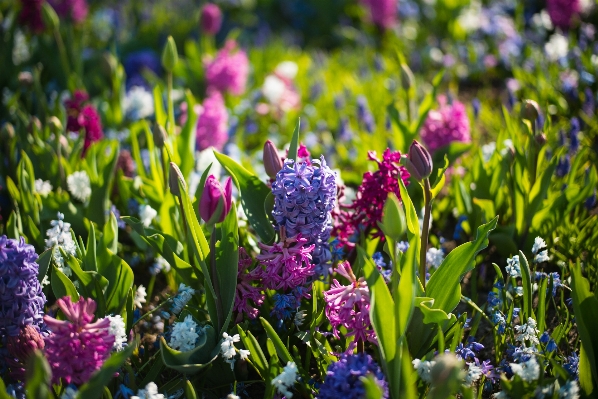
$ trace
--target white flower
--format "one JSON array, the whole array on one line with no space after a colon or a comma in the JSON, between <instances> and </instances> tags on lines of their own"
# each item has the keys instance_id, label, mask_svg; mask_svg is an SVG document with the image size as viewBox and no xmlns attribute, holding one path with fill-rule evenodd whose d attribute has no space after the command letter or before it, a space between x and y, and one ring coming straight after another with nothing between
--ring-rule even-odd
<instances>
[{"instance_id":1,"label":"white flower","mask_svg":"<svg viewBox=\"0 0 598 399\"><path fill-rule=\"evenodd\" d=\"M576 399L580 397L579 390L580 392L579 386L577 381L573 380L568 380L566 384L559 389L559 398L568 399Z\"/></svg>"},{"instance_id":2,"label":"white flower","mask_svg":"<svg viewBox=\"0 0 598 399\"><path fill-rule=\"evenodd\" d=\"M72 272L69 266L65 262L59 248L61 248L68 254L74 256L76 255L76 245L72 237L70 223L63 222L64 215L58 211L57 220L53 220L51 224L52 227L48 230L46 232L47 239L45 240L46 248L60 247L53 250L53 258L57 268L67 276L71 276Z\"/></svg>"},{"instance_id":3,"label":"white flower","mask_svg":"<svg viewBox=\"0 0 598 399\"><path fill-rule=\"evenodd\" d=\"M508 266L506 267L506 271L510 276L515 278L520 277L521 277L521 271L519 257L520 256L516 255L511 258L507 259Z\"/></svg>"},{"instance_id":4,"label":"white flower","mask_svg":"<svg viewBox=\"0 0 598 399\"><path fill-rule=\"evenodd\" d=\"M274 104L278 104L280 101L286 90L286 85L284 81L278 77L274 75L268 75L265 79L264 83L262 87L262 93L269 103Z\"/></svg>"},{"instance_id":5,"label":"white flower","mask_svg":"<svg viewBox=\"0 0 598 399\"><path fill-rule=\"evenodd\" d=\"M489 162L492 156L496 150L496 142L492 142L482 146L481 151L482 149L482 155L484 162L485 163Z\"/></svg>"},{"instance_id":6,"label":"white flower","mask_svg":"<svg viewBox=\"0 0 598 399\"><path fill-rule=\"evenodd\" d=\"M432 382L431 373L431 368L435 365L436 361L422 361L419 359L413 359L412 363L418 374L421 379L425 382L430 383Z\"/></svg>"},{"instance_id":7,"label":"white flower","mask_svg":"<svg viewBox=\"0 0 598 399\"><path fill-rule=\"evenodd\" d=\"M293 80L296 76L298 72L298 66L295 62L291 61L284 61L279 63L275 69L275 72L277 75L290 80Z\"/></svg>"},{"instance_id":8,"label":"white flower","mask_svg":"<svg viewBox=\"0 0 598 399\"><path fill-rule=\"evenodd\" d=\"M524 287L518 286L514 288L514 293L515 291L516 296L523 296L524 291L523 288Z\"/></svg>"},{"instance_id":9,"label":"white flower","mask_svg":"<svg viewBox=\"0 0 598 399\"><path fill-rule=\"evenodd\" d=\"M154 260L154 262L152 266L151 265L149 270L151 275L156 275L163 271L167 273L170 271L170 264L163 257L158 255Z\"/></svg>"},{"instance_id":10,"label":"white flower","mask_svg":"<svg viewBox=\"0 0 598 399\"><path fill-rule=\"evenodd\" d=\"M146 289L143 285L139 285L136 290L134 299L134 303L137 309L138 308L142 308L142 304L146 302L146 298L147 294Z\"/></svg>"},{"instance_id":11,"label":"white flower","mask_svg":"<svg viewBox=\"0 0 598 399\"><path fill-rule=\"evenodd\" d=\"M119 351L123 349L124 346L127 342L127 336L125 328L125 324L123 318L119 314L114 316L106 316L110 321L109 333L115 337L114 345L113 346L113 350Z\"/></svg>"},{"instance_id":12,"label":"white flower","mask_svg":"<svg viewBox=\"0 0 598 399\"><path fill-rule=\"evenodd\" d=\"M197 333L198 327L197 323L193 319L191 315L187 315L184 321L174 322L169 345L174 349L185 352L194 349L196 341L199 337L199 334ZM198 331L202 332L201 329Z\"/></svg>"},{"instance_id":13,"label":"white flower","mask_svg":"<svg viewBox=\"0 0 598 399\"><path fill-rule=\"evenodd\" d=\"M508 394L504 391L500 391L498 392L493 394L492 397L494 399L509 399L509 398Z\"/></svg>"},{"instance_id":14,"label":"white flower","mask_svg":"<svg viewBox=\"0 0 598 399\"><path fill-rule=\"evenodd\" d=\"M305 310L301 310L296 313L294 317L294 323L297 328L300 328L301 326L304 322L307 314Z\"/></svg>"},{"instance_id":15,"label":"white flower","mask_svg":"<svg viewBox=\"0 0 598 399\"><path fill-rule=\"evenodd\" d=\"M548 58L552 61L557 61L562 58L566 57L568 52L568 39L563 35L559 33L554 33L550 38L550 39L545 45L545 51Z\"/></svg>"},{"instance_id":16,"label":"white flower","mask_svg":"<svg viewBox=\"0 0 598 399\"><path fill-rule=\"evenodd\" d=\"M189 287L182 283L181 283L179 287L177 295L172 299L173 303L171 307L171 311L175 314L179 314L191 299L195 292L195 290Z\"/></svg>"},{"instance_id":17,"label":"white flower","mask_svg":"<svg viewBox=\"0 0 598 399\"><path fill-rule=\"evenodd\" d=\"M472 1L471 6L463 9L457 20L460 26L467 32L472 32L478 30L481 26L483 20L481 17L481 5L477 2Z\"/></svg>"},{"instance_id":18,"label":"white flower","mask_svg":"<svg viewBox=\"0 0 598 399\"><path fill-rule=\"evenodd\" d=\"M273 379L271 383L275 386L278 392L282 394L289 399L292 398L293 394L290 390L295 383L297 376L297 365L293 362L288 362L284 369L282 373Z\"/></svg>"},{"instance_id":19,"label":"white flower","mask_svg":"<svg viewBox=\"0 0 598 399\"><path fill-rule=\"evenodd\" d=\"M444 253L441 249L433 248L429 248L426 254L426 261L429 265L435 267L433 268L438 268L442 263L444 259Z\"/></svg>"},{"instance_id":20,"label":"white flower","mask_svg":"<svg viewBox=\"0 0 598 399\"><path fill-rule=\"evenodd\" d=\"M537 323L533 318L529 317L527 323L520 326L515 327L517 333L516 340L522 342L529 341L533 344L539 344L538 335L540 330L536 329Z\"/></svg>"},{"instance_id":21,"label":"white flower","mask_svg":"<svg viewBox=\"0 0 598 399\"><path fill-rule=\"evenodd\" d=\"M548 30L549 31L553 29L553 25L550 16L546 10L542 10L540 13L534 14L532 18L532 22L534 26L540 29Z\"/></svg>"},{"instance_id":22,"label":"white flower","mask_svg":"<svg viewBox=\"0 0 598 399\"><path fill-rule=\"evenodd\" d=\"M67 182L68 188L72 196L84 203L88 201L92 193L89 175L84 171L77 171L67 177Z\"/></svg>"},{"instance_id":23,"label":"white flower","mask_svg":"<svg viewBox=\"0 0 598 399\"><path fill-rule=\"evenodd\" d=\"M473 363L468 363L468 369L467 374L465 378L465 385L470 386L481 378L482 374L482 368Z\"/></svg>"},{"instance_id":24,"label":"white flower","mask_svg":"<svg viewBox=\"0 0 598 399\"><path fill-rule=\"evenodd\" d=\"M540 252L535 256L534 261L537 263L547 262L550 260L547 250L544 250Z\"/></svg>"},{"instance_id":25,"label":"white flower","mask_svg":"<svg viewBox=\"0 0 598 399\"><path fill-rule=\"evenodd\" d=\"M240 358L241 360L245 360L249 357L250 353L250 351L249 350L241 349L239 350Z\"/></svg>"},{"instance_id":26,"label":"white flower","mask_svg":"<svg viewBox=\"0 0 598 399\"><path fill-rule=\"evenodd\" d=\"M77 396L78 391L77 389L72 387L73 386L67 386L67 387L61 396L60 399L75 399Z\"/></svg>"},{"instance_id":27,"label":"white flower","mask_svg":"<svg viewBox=\"0 0 598 399\"><path fill-rule=\"evenodd\" d=\"M14 44L12 54L12 60L14 65L18 65L29 60L31 56L30 47L26 37L21 30L16 30L14 34Z\"/></svg>"},{"instance_id":28,"label":"white flower","mask_svg":"<svg viewBox=\"0 0 598 399\"><path fill-rule=\"evenodd\" d=\"M145 389L140 389L137 394L136 396L133 396L129 399L165 399L165 396L163 394L159 394L157 385L153 382L151 382L146 385Z\"/></svg>"},{"instance_id":29,"label":"white flower","mask_svg":"<svg viewBox=\"0 0 598 399\"><path fill-rule=\"evenodd\" d=\"M223 336L224 339L221 344L221 353L225 361L231 365L231 370L233 369L235 361L235 357L236 353L234 343L240 341L240 336L237 334L230 336L224 331Z\"/></svg>"},{"instance_id":30,"label":"white flower","mask_svg":"<svg viewBox=\"0 0 598 399\"><path fill-rule=\"evenodd\" d=\"M49 279L48 275L45 275L41 283L42 287L42 288L51 284Z\"/></svg>"},{"instance_id":31,"label":"white flower","mask_svg":"<svg viewBox=\"0 0 598 399\"><path fill-rule=\"evenodd\" d=\"M538 379L540 374L540 366L534 356L527 361L520 364L510 363L510 366L514 374L520 376L523 381L528 382L532 382Z\"/></svg>"},{"instance_id":32,"label":"white flower","mask_svg":"<svg viewBox=\"0 0 598 399\"><path fill-rule=\"evenodd\" d=\"M145 227L149 227L151 224L153 220L157 215L158 214L156 210L151 207L150 205L144 204L145 205L140 205L139 210L139 215L140 219L144 226Z\"/></svg>"},{"instance_id":33,"label":"white flower","mask_svg":"<svg viewBox=\"0 0 598 399\"><path fill-rule=\"evenodd\" d=\"M230 393L227 397L226 399L239 399L241 398L233 393Z\"/></svg>"},{"instance_id":34,"label":"white flower","mask_svg":"<svg viewBox=\"0 0 598 399\"><path fill-rule=\"evenodd\" d=\"M44 197L45 197L50 193L52 192L53 188L49 181L44 181L41 179L36 179L35 182L35 192L39 194Z\"/></svg>"},{"instance_id":35,"label":"white flower","mask_svg":"<svg viewBox=\"0 0 598 399\"><path fill-rule=\"evenodd\" d=\"M546 248L546 242L539 236L535 238L534 243L532 247L532 253L537 254L540 249Z\"/></svg>"},{"instance_id":36,"label":"white flower","mask_svg":"<svg viewBox=\"0 0 598 399\"><path fill-rule=\"evenodd\" d=\"M126 115L132 120L140 120L152 116L154 113L154 102L153 95L143 87L139 86L133 86L126 94L123 104Z\"/></svg>"}]
</instances>

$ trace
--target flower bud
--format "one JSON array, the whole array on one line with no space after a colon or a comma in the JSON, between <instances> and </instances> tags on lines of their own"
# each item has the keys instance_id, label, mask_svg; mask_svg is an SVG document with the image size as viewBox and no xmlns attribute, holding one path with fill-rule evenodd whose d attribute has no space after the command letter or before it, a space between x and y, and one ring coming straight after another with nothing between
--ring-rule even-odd
<instances>
[{"instance_id":1,"label":"flower bud","mask_svg":"<svg viewBox=\"0 0 598 399\"><path fill-rule=\"evenodd\" d=\"M159 125L160 124L155 124L152 130L153 138L155 144L158 148L162 149L167 139L167 133L163 126Z\"/></svg>"},{"instance_id":2,"label":"flower bud","mask_svg":"<svg viewBox=\"0 0 598 399\"><path fill-rule=\"evenodd\" d=\"M53 30L58 29L60 22L58 16L56 12L53 8L48 2L44 2L42 8L42 15L45 25L49 26Z\"/></svg>"},{"instance_id":3,"label":"flower bud","mask_svg":"<svg viewBox=\"0 0 598 399\"><path fill-rule=\"evenodd\" d=\"M264 167L266 172L270 178L275 179L277 174L283 167L283 163L281 158L276 147L271 140L267 140L264 146L263 153L263 159Z\"/></svg>"},{"instance_id":4,"label":"flower bud","mask_svg":"<svg viewBox=\"0 0 598 399\"><path fill-rule=\"evenodd\" d=\"M433 164L431 156L427 149L418 142L414 140L409 149L407 158L405 162L405 166L413 177L420 181L429 177L432 172Z\"/></svg>"},{"instance_id":5,"label":"flower bud","mask_svg":"<svg viewBox=\"0 0 598 399\"><path fill-rule=\"evenodd\" d=\"M215 35L220 29L222 22L222 13L219 7L215 4L209 3L203 7L201 12L200 19L200 27L203 32L210 35Z\"/></svg>"},{"instance_id":6,"label":"flower bud","mask_svg":"<svg viewBox=\"0 0 598 399\"><path fill-rule=\"evenodd\" d=\"M540 109L538 103L533 100L528 99L523 101L521 109L521 115L520 113L522 119L530 121L532 123L534 123L538 117L540 113Z\"/></svg>"},{"instance_id":7,"label":"flower bud","mask_svg":"<svg viewBox=\"0 0 598 399\"><path fill-rule=\"evenodd\" d=\"M170 190L173 195L180 197L181 194L178 181L180 181L186 190L186 183L183 177L182 173L179 168L174 162L170 162L169 179Z\"/></svg>"},{"instance_id":8,"label":"flower bud","mask_svg":"<svg viewBox=\"0 0 598 399\"><path fill-rule=\"evenodd\" d=\"M407 64L401 64L401 80L402 86L404 90L408 90L414 86L415 82L415 78L411 70Z\"/></svg>"},{"instance_id":9,"label":"flower bud","mask_svg":"<svg viewBox=\"0 0 598 399\"><path fill-rule=\"evenodd\" d=\"M37 349L44 349L45 344L42 336L35 328L29 325L24 326L16 337L9 336L6 343L9 354L15 358L24 362L33 351Z\"/></svg>"},{"instance_id":10,"label":"flower bud","mask_svg":"<svg viewBox=\"0 0 598 399\"><path fill-rule=\"evenodd\" d=\"M541 147L545 145L547 141L546 135L543 133L538 133L534 138L537 145Z\"/></svg>"},{"instance_id":11,"label":"flower bud","mask_svg":"<svg viewBox=\"0 0 598 399\"><path fill-rule=\"evenodd\" d=\"M33 76L31 72L27 71L23 71L18 74L18 79L19 83L25 87L30 87L33 83Z\"/></svg>"},{"instance_id":12,"label":"flower bud","mask_svg":"<svg viewBox=\"0 0 598 399\"><path fill-rule=\"evenodd\" d=\"M201 217L206 223L211 224L218 222L222 222L225 218L230 210L232 205L232 180L230 177L226 180L224 189L221 184L213 175L209 175L205 183L199 206L199 212Z\"/></svg>"},{"instance_id":13,"label":"flower bud","mask_svg":"<svg viewBox=\"0 0 598 399\"><path fill-rule=\"evenodd\" d=\"M15 136L15 131L14 126L10 123L7 122L2 126L0 138L3 140L1 141L7 142L11 141Z\"/></svg>"},{"instance_id":14,"label":"flower bud","mask_svg":"<svg viewBox=\"0 0 598 399\"><path fill-rule=\"evenodd\" d=\"M62 124L59 118L55 116L49 117L48 124L52 132L56 133L58 132L62 132L63 128Z\"/></svg>"},{"instance_id":15,"label":"flower bud","mask_svg":"<svg viewBox=\"0 0 598 399\"><path fill-rule=\"evenodd\" d=\"M161 62L162 60L162 65L167 72L172 72L178 61L178 56L176 44L172 36L169 36L163 50L162 55Z\"/></svg>"}]
</instances>

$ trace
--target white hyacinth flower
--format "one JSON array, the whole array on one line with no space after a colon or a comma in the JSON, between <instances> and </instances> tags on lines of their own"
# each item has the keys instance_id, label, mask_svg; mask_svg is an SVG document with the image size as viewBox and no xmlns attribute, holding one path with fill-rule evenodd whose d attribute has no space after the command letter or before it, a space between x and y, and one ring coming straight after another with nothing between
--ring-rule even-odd
<instances>
[{"instance_id":1,"label":"white hyacinth flower","mask_svg":"<svg viewBox=\"0 0 598 399\"><path fill-rule=\"evenodd\" d=\"M534 356L527 361L520 364L510 363L510 366L514 374L518 375L523 381L528 382L532 382L538 379L540 375L540 366Z\"/></svg>"},{"instance_id":2,"label":"white hyacinth flower","mask_svg":"<svg viewBox=\"0 0 598 399\"><path fill-rule=\"evenodd\" d=\"M221 353L225 361L231 365L231 371L234 367L236 351L235 348L234 343L240 341L240 337L238 333L232 336L228 335L226 332L222 334L224 339L221 343Z\"/></svg>"},{"instance_id":3,"label":"white hyacinth flower","mask_svg":"<svg viewBox=\"0 0 598 399\"><path fill-rule=\"evenodd\" d=\"M134 303L136 308L142 308L144 302L145 304L146 302L146 298L147 294L146 289L143 285L139 285L136 290L134 299Z\"/></svg>"},{"instance_id":4,"label":"white hyacinth flower","mask_svg":"<svg viewBox=\"0 0 598 399\"><path fill-rule=\"evenodd\" d=\"M282 394L289 399L292 398L293 394L290 390L295 383L297 376L297 372L298 370L296 364L293 362L288 362L284 368L283 372L272 380L272 385L274 385L279 393Z\"/></svg>"},{"instance_id":5,"label":"white hyacinth flower","mask_svg":"<svg viewBox=\"0 0 598 399\"><path fill-rule=\"evenodd\" d=\"M157 216L158 212L149 205L145 204L139 206L139 214L140 220L144 226L145 228L149 227L156 216Z\"/></svg>"},{"instance_id":6,"label":"white hyacinth flower","mask_svg":"<svg viewBox=\"0 0 598 399\"><path fill-rule=\"evenodd\" d=\"M479 380L483 374L482 372L482 368L473 363L468 363L468 369L467 374L465 378L465 385L467 386L471 386L471 385Z\"/></svg>"},{"instance_id":7,"label":"white hyacinth flower","mask_svg":"<svg viewBox=\"0 0 598 399\"><path fill-rule=\"evenodd\" d=\"M482 149L482 155L484 162L485 163L489 162L492 156L496 150L496 142L492 142L482 146L481 151Z\"/></svg>"},{"instance_id":8,"label":"white hyacinth flower","mask_svg":"<svg viewBox=\"0 0 598 399\"><path fill-rule=\"evenodd\" d=\"M169 344L172 348L183 352L193 350L196 345L196 341L199 337L198 331L202 332L201 328L198 328L197 324L193 319L191 315L187 315L184 321L179 321L174 323Z\"/></svg>"},{"instance_id":9,"label":"white hyacinth flower","mask_svg":"<svg viewBox=\"0 0 598 399\"><path fill-rule=\"evenodd\" d=\"M49 181L45 181L41 179L36 179L35 182L35 192L42 196L42 197L46 197L52 192L53 188Z\"/></svg>"},{"instance_id":10,"label":"white hyacinth flower","mask_svg":"<svg viewBox=\"0 0 598 399\"><path fill-rule=\"evenodd\" d=\"M516 255L511 258L507 259L508 266L506 267L506 271L510 276L514 278L521 277L521 271L519 257L520 256Z\"/></svg>"},{"instance_id":11,"label":"white hyacinth flower","mask_svg":"<svg viewBox=\"0 0 598 399\"><path fill-rule=\"evenodd\" d=\"M58 212L57 216L57 220L52 220L51 225L52 227L48 230L46 232L47 239L45 240L46 248L51 248L58 247L53 250L53 258L57 268L67 276L71 276L72 272L70 268L66 263L60 251L61 247L68 255L76 256L76 245L72 237L70 223L63 222L64 216L62 213Z\"/></svg>"},{"instance_id":12,"label":"white hyacinth flower","mask_svg":"<svg viewBox=\"0 0 598 399\"><path fill-rule=\"evenodd\" d=\"M580 390L578 382L574 380L570 380L568 381L559 390L559 398L568 399L578 399L580 396Z\"/></svg>"},{"instance_id":13,"label":"white hyacinth flower","mask_svg":"<svg viewBox=\"0 0 598 399\"><path fill-rule=\"evenodd\" d=\"M437 363L434 361L422 361L419 359L413 359L412 363L420 378L425 382L430 383L432 382L431 371L432 367Z\"/></svg>"},{"instance_id":14,"label":"white hyacinth flower","mask_svg":"<svg viewBox=\"0 0 598 399\"><path fill-rule=\"evenodd\" d=\"M538 340L539 331L540 330L536 329L537 323L533 318L529 317L527 323L520 326L515 327L517 333L516 340L522 342L529 341L533 344L539 344L539 338Z\"/></svg>"},{"instance_id":15,"label":"white hyacinth flower","mask_svg":"<svg viewBox=\"0 0 598 399\"><path fill-rule=\"evenodd\" d=\"M153 382L149 382L145 387L145 389L140 389L137 394L136 396L131 396L131 398L129 399L165 399L165 396L163 394L159 394L157 385Z\"/></svg>"},{"instance_id":16,"label":"white hyacinth flower","mask_svg":"<svg viewBox=\"0 0 598 399\"><path fill-rule=\"evenodd\" d=\"M127 342L127 337L125 325L123 318L119 314L114 316L106 316L110 321L109 333L115 337L114 345L113 346L113 350L119 351L122 350Z\"/></svg>"},{"instance_id":17,"label":"white hyacinth flower","mask_svg":"<svg viewBox=\"0 0 598 399\"><path fill-rule=\"evenodd\" d=\"M67 182L68 188L72 196L80 201L84 203L88 201L92 193L90 179L86 171L77 171L67 177Z\"/></svg>"},{"instance_id":18,"label":"white hyacinth flower","mask_svg":"<svg viewBox=\"0 0 598 399\"><path fill-rule=\"evenodd\" d=\"M546 242L539 236L535 238L534 243L532 247L532 252L533 254L537 254L540 250L546 248Z\"/></svg>"},{"instance_id":19,"label":"white hyacinth flower","mask_svg":"<svg viewBox=\"0 0 598 399\"><path fill-rule=\"evenodd\" d=\"M242 360L246 360L250 355L251 354L249 350L241 349L239 351L240 359Z\"/></svg>"},{"instance_id":20,"label":"white hyacinth flower","mask_svg":"<svg viewBox=\"0 0 598 399\"><path fill-rule=\"evenodd\" d=\"M149 270L151 275L157 275L162 271L166 273L170 272L170 264L163 257L158 255L154 260L154 262L150 268Z\"/></svg>"},{"instance_id":21,"label":"white hyacinth flower","mask_svg":"<svg viewBox=\"0 0 598 399\"><path fill-rule=\"evenodd\" d=\"M563 35L559 33L554 33L549 40L545 45L544 49L547 56L551 61L556 61L567 56L569 43L568 39Z\"/></svg>"},{"instance_id":22,"label":"white hyacinth flower","mask_svg":"<svg viewBox=\"0 0 598 399\"><path fill-rule=\"evenodd\" d=\"M435 268L437 268L441 265L444 260L444 253L441 249L433 248L429 248L426 254L426 262L431 266Z\"/></svg>"},{"instance_id":23,"label":"white hyacinth flower","mask_svg":"<svg viewBox=\"0 0 598 399\"><path fill-rule=\"evenodd\" d=\"M153 95L143 87L135 86L127 91L123 104L126 116L132 120L140 120L152 116L154 113L154 102Z\"/></svg>"}]
</instances>

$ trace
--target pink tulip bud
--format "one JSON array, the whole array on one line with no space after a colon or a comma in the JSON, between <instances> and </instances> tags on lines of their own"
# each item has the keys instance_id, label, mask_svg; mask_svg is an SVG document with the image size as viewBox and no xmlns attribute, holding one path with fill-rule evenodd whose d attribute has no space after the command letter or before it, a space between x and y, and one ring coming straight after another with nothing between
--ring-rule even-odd
<instances>
[{"instance_id":1,"label":"pink tulip bud","mask_svg":"<svg viewBox=\"0 0 598 399\"><path fill-rule=\"evenodd\" d=\"M215 35L220 29L222 22L222 13L218 6L210 3L203 7L200 18L200 26L203 32L210 35Z\"/></svg>"},{"instance_id":2,"label":"pink tulip bud","mask_svg":"<svg viewBox=\"0 0 598 399\"><path fill-rule=\"evenodd\" d=\"M232 181L230 177L226 180L224 188L222 188L221 184L213 175L209 175L206 181L200 201L199 208L200 216L206 223L211 224L218 222L222 222L225 218L230 210L232 205L231 194L232 196ZM219 214L216 214L220 205L221 210Z\"/></svg>"},{"instance_id":3,"label":"pink tulip bud","mask_svg":"<svg viewBox=\"0 0 598 399\"><path fill-rule=\"evenodd\" d=\"M283 167L283 163L281 158L276 147L271 140L267 140L264 146L263 153L263 159L264 167L266 172L270 178L275 179L277 174Z\"/></svg>"},{"instance_id":4,"label":"pink tulip bud","mask_svg":"<svg viewBox=\"0 0 598 399\"><path fill-rule=\"evenodd\" d=\"M421 145L418 141L414 140L409 149L408 155L408 159L406 163L406 167L413 176L415 178L420 181L430 176L432 172L433 166L431 155L426 148Z\"/></svg>"}]
</instances>

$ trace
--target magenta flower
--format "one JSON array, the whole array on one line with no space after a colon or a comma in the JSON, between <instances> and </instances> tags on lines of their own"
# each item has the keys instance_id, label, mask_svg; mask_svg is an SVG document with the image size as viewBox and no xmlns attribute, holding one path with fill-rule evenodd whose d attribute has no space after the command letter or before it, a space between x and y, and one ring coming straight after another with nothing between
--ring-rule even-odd
<instances>
[{"instance_id":1,"label":"magenta flower","mask_svg":"<svg viewBox=\"0 0 598 399\"><path fill-rule=\"evenodd\" d=\"M251 300L255 306L261 306L265 297L259 288L252 285L253 282L261 283L260 275L261 269L257 268L249 272L249 268L253 263L251 258L247 253L245 249L241 247L239 251L238 274L234 310L237 314L235 323L241 323L244 312L249 319L256 319L259 313L258 309L251 305L250 302Z\"/></svg>"},{"instance_id":2,"label":"magenta flower","mask_svg":"<svg viewBox=\"0 0 598 399\"><path fill-rule=\"evenodd\" d=\"M84 104L89 100L88 94L84 91L80 90L76 90L73 94L71 98L65 100L64 105L66 109L67 115L67 131L78 132L83 126L83 122L80 118L80 114Z\"/></svg>"},{"instance_id":3,"label":"magenta flower","mask_svg":"<svg viewBox=\"0 0 598 399\"><path fill-rule=\"evenodd\" d=\"M23 25L27 26L33 32L37 34L42 32L45 27L43 20L42 13L42 7L45 0L21 0L21 10L19 16L19 22Z\"/></svg>"},{"instance_id":4,"label":"magenta flower","mask_svg":"<svg viewBox=\"0 0 598 399\"><path fill-rule=\"evenodd\" d=\"M43 350L45 345L43 337L36 328L30 325L27 325L22 328L17 336L8 336L6 340L6 345L9 356L5 357L10 370L10 375L14 378L21 381L24 380L25 374L25 367L28 357L36 350Z\"/></svg>"},{"instance_id":5,"label":"magenta flower","mask_svg":"<svg viewBox=\"0 0 598 399\"><path fill-rule=\"evenodd\" d=\"M94 318L94 313L96 309L96 304L94 300L80 297L78 302L72 303L70 296L63 297L55 302L68 320L62 321L46 315L44 320L52 334L45 339L45 353L52 370L54 383L58 383L61 378L68 383L82 384L88 381L93 373L98 370L109 356L114 344L115 337L110 332L110 320L106 318L90 323Z\"/></svg>"},{"instance_id":6,"label":"magenta flower","mask_svg":"<svg viewBox=\"0 0 598 399\"><path fill-rule=\"evenodd\" d=\"M79 120L82 122L82 126L85 128L85 132L84 149L82 155L84 156L91 144L100 140L103 138L103 133L101 121L99 116L95 108L91 105L86 105L81 112Z\"/></svg>"},{"instance_id":7,"label":"magenta flower","mask_svg":"<svg viewBox=\"0 0 598 399\"><path fill-rule=\"evenodd\" d=\"M209 3L202 8L200 18L200 26L202 31L210 35L215 35L220 29L222 22L222 13L219 7L215 4Z\"/></svg>"},{"instance_id":8,"label":"magenta flower","mask_svg":"<svg viewBox=\"0 0 598 399\"><path fill-rule=\"evenodd\" d=\"M217 90L211 90L207 97L204 101L200 111L196 129L196 146L199 151L203 150L212 146L221 152L228 139L228 116L222 95Z\"/></svg>"},{"instance_id":9,"label":"magenta flower","mask_svg":"<svg viewBox=\"0 0 598 399\"><path fill-rule=\"evenodd\" d=\"M453 142L457 142L470 143L471 141L469 120L463 103L455 100L452 104L448 104L446 96L439 96L438 101L440 105L439 109L430 111L422 128L421 135L422 139L427 147L432 152Z\"/></svg>"},{"instance_id":10,"label":"magenta flower","mask_svg":"<svg viewBox=\"0 0 598 399\"><path fill-rule=\"evenodd\" d=\"M546 8L549 15L554 26L566 30L570 29L573 17L579 14L581 8L579 0L547 0Z\"/></svg>"},{"instance_id":11,"label":"magenta flower","mask_svg":"<svg viewBox=\"0 0 598 399\"><path fill-rule=\"evenodd\" d=\"M222 222L231 209L232 203L231 194L232 196L232 180L230 177L226 180L224 188L222 187L220 183L213 175L209 175L205 183L199 206L199 212L202 219L207 223L211 223ZM220 201L222 201L222 210L219 216L215 214Z\"/></svg>"},{"instance_id":12,"label":"magenta flower","mask_svg":"<svg viewBox=\"0 0 598 399\"><path fill-rule=\"evenodd\" d=\"M362 2L368 9L370 14L370 18L372 22L381 29L385 30L390 28L397 23L398 5L398 0L362 0Z\"/></svg>"},{"instance_id":13,"label":"magenta flower","mask_svg":"<svg viewBox=\"0 0 598 399\"><path fill-rule=\"evenodd\" d=\"M236 41L228 40L223 48L217 54L214 60L209 63L206 67L206 76L208 87L223 92L228 92L235 95L239 95L244 93L249 71L249 62L246 54L243 50L237 49Z\"/></svg>"},{"instance_id":14,"label":"magenta flower","mask_svg":"<svg viewBox=\"0 0 598 399\"><path fill-rule=\"evenodd\" d=\"M369 289L363 277L357 279L353 273L350 264L346 261L340 263L335 271L350 281L349 285L345 286L339 283L338 280L334 279L331 287L328 291L323 292L326 305L326 315L330 322L333 329L333 334L337 339L340 338L339 331L339 327L345 327L348 331L347 336L354 336L353 345L349 348L352 350L358 341L368 341L376 343L376 335L371 325L369 316L370 302L370 298Z\"/></svg>"},{"instance_id":15,"label":"magenta flower","mask_svg":"<svg viewBox=\"0 0 598 399\"><path fill-rule=\"evenodd\" d=\"M279 290L293 289L297 287L306 285L310 277L314 276L315 272L315 266L312 262L312 251L316 248L314 244L305 246L308 241L299 234L295 237L287 238L284 232L285 228L281 225L281 243L275 243L271 246L260 243L257 245L262 249L262 253L256 257L260 263L264 268L259 272L263 282L263 286L268 289Z\"/></svg>"},{"instance_id":16,"label":"magenta flower","mask_svg":"<svg viewBox=\"0 0 598 399\"><path fill-rule=\"evenodd\" d=\"M71 18L72 21L77 24L83 22L87 16L88 12L88 6L86 0L49 0L49 2L57 13L59 17L66 18Z\"/></svg>"}]
</instances>

